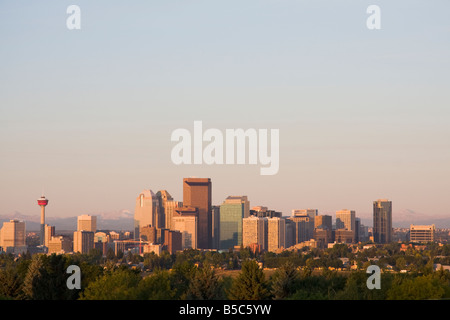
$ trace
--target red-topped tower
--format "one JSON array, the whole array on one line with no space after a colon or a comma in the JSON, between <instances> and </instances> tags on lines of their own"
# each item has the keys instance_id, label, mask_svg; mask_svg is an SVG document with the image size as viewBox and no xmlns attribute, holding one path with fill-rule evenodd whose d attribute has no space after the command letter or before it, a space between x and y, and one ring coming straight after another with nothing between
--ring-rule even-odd
<instances>
[{"instance_id":1,"label":"red-topped tower","mask_svg":"<svg viewBox=\"0 0 450 320\"><path fill-rule=\"evenodd\" d=\"M38 204L41 208L40 230L40 245L43 246L45 242L45 208L48 203L48 199L45 198L45 196L41 196L41 198L37 200Z\"/></svg>"}]
</instances>

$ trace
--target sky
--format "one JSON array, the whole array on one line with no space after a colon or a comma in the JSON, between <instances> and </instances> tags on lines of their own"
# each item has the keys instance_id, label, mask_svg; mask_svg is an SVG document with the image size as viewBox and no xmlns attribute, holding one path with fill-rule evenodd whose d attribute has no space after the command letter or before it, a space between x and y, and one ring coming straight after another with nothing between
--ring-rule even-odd
<instances>
[{"instance_id":1,"label":"sky","mask_svg":"<svg viewBox=\"0 0 450 320\"><path fill-rule=\"evenodd\" d=\"M15 213L40 214L36 201L43 193L50 200L46 216L62 217L126 210L134 211L135 199L143 189L166 190L178 201L182 201L182 178L191 176L212 178L213 204L220 204L228 195L247 195L251 206L263 205L289 216L293 208L317 208L320 214L331 214L340 209L354 209L357 216L371 217L373 201L380 198L392 199L394 225L397 216L450 218L450 89L450 22L448 15L450 4L447 0L419 1L377 1L225 0L105 1L19 1L0 1L0 216ZM204 128L230 129L243 128L280 129L280 164L278 174L270 176L259 175L260 165L175 165L171 160L171 133L179 127L193 131L194 121L202 121ZM381 8L381 30L367 29L367 7L374 4ZM66 25L68 6L73 4L80 7L81 29L69 30Z\"/></svg>"}]
</instances>

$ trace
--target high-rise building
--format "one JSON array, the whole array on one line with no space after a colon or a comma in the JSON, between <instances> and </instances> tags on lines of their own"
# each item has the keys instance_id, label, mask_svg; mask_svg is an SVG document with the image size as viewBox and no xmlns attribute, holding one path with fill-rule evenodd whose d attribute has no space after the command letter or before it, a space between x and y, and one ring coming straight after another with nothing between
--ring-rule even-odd
<instances>
[{"instance_id":1,"label":"high-rise building","mask_svg":"<svg viewBox=\"0 0 450 320\"><path fill-rule=\"evenodd\" d=\"M336 211L336 229L344 229L348 230L355 231L355 211L346 209Z\"/></svg>"},{"instance_id":2,"label":"high-rise building","mask_svg":"<svg viewBox=\"0 0 450 320\"><path fill-rule=\"evenodd\" d=\"M55 234L55 228L54 226L50 226L46 224L44 230L45 237L44 238L44 246L48 248L48 244L50 240Z\"/></svg>"},{"instance_id":3,"label":"high-rise building","mask_svg":"<svg viewBox=\"0 0 450 320\"><path fill-rule=\"evenodd\" d=\"M267 250L267 243L268 239L267 224L268 223L267 218L263 217L258 217L254 215L251 215L247 218L243 219L242 244L245 247L250 247L255 244L258 245L261 250Z\"/></svg>"},{"instance_id":4,"label":"high-rise building","mask_svg":"<svg viewBox=\"0 0 450 320\"><path fill-rule=\"evenodd\" d=\"M211 217L212 232L211 235L211 249L219 249L220 245L220 206L212 206Z\"/></svg>"},{"instance_id":5,"label":"high-rise building","mask_svg":"<svg viewBox=\"0 0 450 320\"><path fill-rule=\"evenodd\" d=\"M58 254L62 254L67 253L72 251L73 245L72 241L67 237L61 236L52 236L48 242L48 253L51 254L53 253Z\"/></svg>"},{"instance_id":6,"label":"high-rise building","mask_svg":"<svg viewBox=\"0 0 450 320\"><path fill-rule=\"evenodd\" d=\"M211 224L211 214L212 188L211 179L207 178L183 178L183 205L189 207L194 207L198 208L198 235L197 244L199 249L206 249L210 248L212 227Z\"/></svg>"},{"instance_id":7,"label":"high-rise building","mask_svg":"<svg viewBox=\"0 0 450 320\"><path fill-rule=\"evenodd\" d=\"M94 247L94 232L90 231L86 231L80 230L82 231L75 231L73 235L73 252L78 252L84 254L88 254Z\"/></svg>"},{"instance_id":8,"label":"high-rise building","mask_svg":"<svg viewBox=\"0 0 450 320\"><path fill-rule=\"evenodd\" d=\"M155 227L160 228L167 228L166 223L167 220L166 215L166 209L168 205L169 201L173 203L173 199L171 195L165 190L161 190L156 193L156 195L158 202L159 208L158 213L156 217L156 220ZM172 214L173 216L173 211Z\"/></svg>"},{"instance_id":9,"label":"high-rise building","mask_svg":"<svg viewBox=\"0 0 450 320\"><path fill-rule=\"evenodd\" d=\"M317 211L314 209L307 209L311 211L303 210L297 210L293 211L294 216L287 218L294 223L295 229L295 236L294 238L295 244L311 240L314 236L315 215Z\"/></svg>"},{"instance_id":10,"label":"high-rise building","mask_svg":"<svg viewBox=\"0 0 450 320\"><path fill-rule=\"evenodd\" d=\"M40 224L40 245L43 246L44 246L45 242L45 208L48 204L48 202L49 200L44 197L46 196L41 196L41 198L37 200L37 202L41 209Z\"/></svg>"},{"instance_id":11,"label":"high-rise building","mask_svg":"<svg viewBox=\"0 0 450 320\"><path fill-rule=\"evenodd\" d=\"M328 215L316 215L314 221L314 226L315 228L332 230L332 216Z\"/></svg>"},{"instance_id":12,"label":"high-rise building","mask_svg":"<svg viewBox=\"0 0 450 320\"><path fill-rule=\"evenodd\" d=\"M285 223L286 223L285 219L277 217L267 218L267 227L268 225L267 232L268 236L267 237L268 240L267 245L267 249L270 253L278 250L281 248L285 248L285 232L286 228Z\"/></svg>"},{"instance_id":13,"label":"high-rise building","mask_svg":"<svg viewBox=\"0 0 450 320\"><path fill-rule=\"evenodd\" d=\"M140 228L144 226L156 226L158 212L159 210L158 197L150 190L143 190L136 199L136 203L134 217L134 238L139 240L140 234Z\"/></svg>"},{"instance_id":14,"label":"high-rise building","mask_svg":"<svg viewBox=\"0 0 450 320\"><path fill-rule=\"evenodd\" d=\"M2 247L4 251L8 251L8 247L9 248L17 253L20 249L26 251L26 239L25 222L17 220L11 220L8 222L4 222L2 227L0 231L0 247Z\"/></svg>"},{"instance_id":15,"label":"high-rise building","mask_svg":"<svg viewBox=\"0 0 450 320\"><path fill-rule=\"evenodd\" d=\"M411 243L412 242L422 242L420 243L432 242L434 241L435 231L435 226L434 224L432 225L410 225L410 229L409 234Z\"/></svg>"},{"instance_id":16,"label":"high-rise building","mask_svg":"<svg viewBox=\"0 0 450 320\"><path fill-rule=\"evenodd\" d=\"M183 207L183 202L172 200L167 200L165 204L164 210L165 212L165 228L168 229L172 229L172 219L175 213L175 210L178 208Z\"/></svg>"},{"instance_id":17,"label":"high-rise building","mask_svg":"<svg viewBox=\"0 0 450 320\"><path fill-rule=\"evenodd\" d=\"M220 206L220 240L219 249L228 249L242 244L242 219L249 217L249 202L246 196L229 196Z\"/></svg>"},{"instance_id":18,"label":"high-rise building","mask_svg":"<svg viewBox=\"0 0 450 320\"><path fill-rule=\"evenodd\" d=\"M77 231L88 231L93 232L95 233L97 229L97 218L96 216L86 215L82 215L77 217Z\"/></svg>"},{"instance_id":19,"label":"high-rise building","mask_svg":"<svg viewBox=\"0 0 450 320\"><path fill-rule=\"evenodd\" d=\"M373 202L373 238L375 243L390 243L392 240L392 202L386 199L380 199Z\"/></svg>"},{"instance_id":20,"label":"high-rise building","mask_svg":"<svg viewBox=\"0 0 450 320\"><path fill-rule=\"evenodd\" d=\"M182 236L182 245L181 243L182 250L190 248L194 249L198 248L198 207L188 207L184 206L175 210L175 214L172 219L172 229L180 232Z\"/></svg>"}]
</instances>

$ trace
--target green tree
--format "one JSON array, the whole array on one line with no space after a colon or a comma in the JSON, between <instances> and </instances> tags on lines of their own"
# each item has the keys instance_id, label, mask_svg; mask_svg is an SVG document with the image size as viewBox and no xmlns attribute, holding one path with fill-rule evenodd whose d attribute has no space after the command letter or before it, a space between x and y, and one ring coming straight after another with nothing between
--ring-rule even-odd
<instances>
[{"instance_id":1,"label":"green tree","mask_svg":"<svg viewBox=\"0 0 450 320\"><path fill-rule=\"evenodd\" d=\"M205 264L204 266L196 271L194 276L189 285L187 292L187 299L192 300L214 300L223 299L222 291L222 287L218 277L215 273L214 269L208 264Z\"/></svg>"},{"instance_id":2,"label":"green tree","mask_svg":"<svg viewBox=\"0 0 450 320\"><path fill-rule=\"evenodd\" d=\"M35 290L36 292L36 283L42 274L43 263L40 255L34 255L32 258L31 263L29 264L27 272L24 281L22 289L24 299L31 300L36 298Z\"/></svg>"},{"instance_id":3,"label":"green tree","mask_svg":"<svg viewBox=\"0 0 450 320\"><path fill-rule=\"evenodd\" d=\"M91 282L80 295L80 300L132 300L137 298L137 287L141 279L139 273L136 272L127 268L120 268L107 272L95 281Z\"/></svg>"},{"instance_id":4,"label":"green tree","mask_svg":"<svg viewBox=\"0 0 450 320\"><path fill-rule=\"evenodd\" d=\"M294 293L298 284L299 274L295 266L292 262L288 261L280 268L276 271L272 278L272 294L275 300L284 299Z\"/></svg>"},{"instance_id":5,"label":"green tree","mask_svg":"<svg viewBox=\"0 0 450 320\"><path fill-rule=\"evenodd\" d=\"M174 299L177 293L176 289L172 287L171 275L168 271L164 270L157 270L152 275L145 278L138 285L136 298L142 300L169 300Z\"/></svg>"},{"instance_id":6,"label":"green tree","mask_svg":"<svg viewBox=\"0 0 450 320\"><path fill-rule=\"evenodd\" d=\"M399 281L396 281L394 285L390 289L388 292L387 297L390 300L414 300L435 299L439 299L443 297L445 293L445 289L442 283L435 277L431 274L427 275L419 276L412 278L404 278Z\"/></svg>"},{"instance_id":7,"label":"green tree","mask_svg":"<svg viewBox=\"0 0 450 320\"><path fill-rule=\"evenodd\" d=\"M22 282L18 273L15 267L9 264L4 270L0 270L0 296L4 297L13 298L19 298L21 291Z\"/></svg>"},{"instance_id":8,"label":"green tree","mask_svg":"<svg viewBox=\"0 0 450 320\"><path fill-rule=\"evenodd\" d=\"M265 279L265 276L262 270L259 266L255 260L249 260L242 263L242 268L240 273L238 277L233 280L232 286L228 292L228 297L233 300L264 300L269 298L270 296L268 288L268 284Z\"/></svg>"}]
</instances>

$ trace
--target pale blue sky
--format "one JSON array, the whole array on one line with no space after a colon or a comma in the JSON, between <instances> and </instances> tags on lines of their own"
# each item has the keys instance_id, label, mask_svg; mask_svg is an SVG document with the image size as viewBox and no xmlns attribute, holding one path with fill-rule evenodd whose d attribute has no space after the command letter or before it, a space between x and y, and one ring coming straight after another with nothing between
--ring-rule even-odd
<instances>
[{"instance_id":1,"label":"pale blue sky","mask_svg":"<svg viewBox=\"0 0 450 320\"><path fill-rule=\"evenodd\" d=\"M322 1L278 0L214 1L1 1L0 6L0 120L1 216L17 211L27 214L38 214L37 200L43 187L50 202L46 213L51 216L70 216L128 209L133 211L135 198L142 189L166 189L178 200L182 201L182 178L190 176L211 177L213 182L213 202L218 205L229 195L248 195L251 205L266 205L287 215L295 208L317 208L323 214L346 208L353 209L361 216L370 216L372 200L390 198L398 218L407 209L428 216L450 216L450 89L450 26L448 1ZM259 166L174 166L170 160L171 132L178 127L192 130L194 120L202 120L204 128L280 128L280 172L275 176L259 176ZM81 30L67 30L65 9L73 3L81 7ZM375 3L381 7L381 30L368 30L366 7Z\"/></svg>"}]
</instances>

